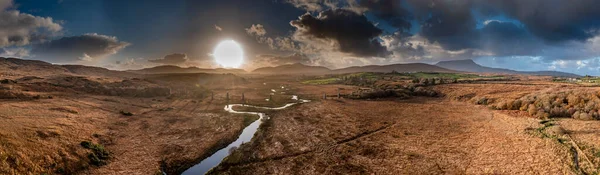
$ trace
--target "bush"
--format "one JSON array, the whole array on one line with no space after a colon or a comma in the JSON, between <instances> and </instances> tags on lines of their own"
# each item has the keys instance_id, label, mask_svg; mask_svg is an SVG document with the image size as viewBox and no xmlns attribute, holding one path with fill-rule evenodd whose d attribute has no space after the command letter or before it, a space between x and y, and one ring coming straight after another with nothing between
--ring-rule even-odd
<instances>
[{"instance_id":1,"label":"bush","mask_svg":"<svg viewBox=\"0 0 600 175\"><path fill-rule=\"evenodd\" d=\"M127 116L133 116L133 113L125 111L120 111L121 114Z\"/></svg>"},{"instance_id":2,"label":"bush","mask_svg":"<svg viewBox=\"0 0 600 175\"><path fill-rule=\"evenodd\" d=\"M519 110L521 108L522 102L521 100L517 100L513 101L510 105L510 109L513 110Z\"/></svg>"},{"instance_id":3,"label":"bush","mask_svg":"<svg viewBox=\"0 0 600 175\"><path fill-rule=\"evenodd\" d=\"M544 111L544 110L541 109L537 111L535 115L536 118L543 119L547 119L549 118L549 114Z\"/></svg>"},{"instance_id":4,"label":"bush","mask_svg":"<svg viewBox=\"0 0 600 175\"><path fill-rule=\"evenodd\" d=\"M488 105L488 98L487 97L483 97L479 99L479 101L478 99L476 103L479 105Z\"/></svg>"},{"instance_id":5,"label":"bush","mask_svg":"<svg viewBox=\"0 0 600 175\"><path fill-rule=\"evenodd\" d=\"M91 150L92 152L88 154L88 160L89 158L91 164L96 166L100 166L108 164L107 163L107 161L110 157L110 153L105 149L103 145L97 144L95 144L89 141L83 141L79 144L84 148Z\"/></svg>"},{"instance_id":6,"label":"bush","mask_svg":"<svg viewBox=\"0 0 600 175\"><path fill-rule=\"evenodd\" d=\"M550 110L549 117L554 118L565 117L569 117L570 115L566 109L556 106L554 107Z\"/></svg>"},{"instance_id":7,"label":"bush","mask_svg":"<svg viewBox=\"0 0 600 175\"><path fill-rule=\"evenodd\" d=\"M419 96L423 96L434 97L438 96L438 93L435 91L428 89L427 89L423 87L416 87L413 92L413 95Z\"/></svg>"},{"instance_id":8,"label":"bush","mask_svg":"<svg viewBox=\"0 0 600 175\"><path fill-rule=\"evenodd\" d=\"M505 110L509 108L508 107L507 102L503 101L501 101L499 102L494 105L495 109L501 110Z\"/></svg>"}]
</instances>

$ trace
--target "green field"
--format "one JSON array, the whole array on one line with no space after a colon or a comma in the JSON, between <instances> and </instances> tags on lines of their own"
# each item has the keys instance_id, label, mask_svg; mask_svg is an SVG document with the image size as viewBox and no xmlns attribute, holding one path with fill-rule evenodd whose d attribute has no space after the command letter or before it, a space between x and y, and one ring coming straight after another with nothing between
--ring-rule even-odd
<instances>
[{"instance_id":1,"label":"green field","mask_svg":"<svg viewBox=\"0 0 600 175\"><path fill-rule=\"evenodd\" d=\"M360 72L362 73L355 73L345 74L314 77L310 79L302 81L303 84L321 85L328 84L333 84L344 83L346 80L354 78L360 78L361 81L365 80L374 81L381 80L385 78L390 79L399 80L422 79L424 78L429 79L433 78L448 79L462 80L477 79L501 79L507 77L500 75L486 76L482 76L475 74L451 73L422 72L410 73L395 73L397 72L389 73Z\"/></svg>"}]
</instances>

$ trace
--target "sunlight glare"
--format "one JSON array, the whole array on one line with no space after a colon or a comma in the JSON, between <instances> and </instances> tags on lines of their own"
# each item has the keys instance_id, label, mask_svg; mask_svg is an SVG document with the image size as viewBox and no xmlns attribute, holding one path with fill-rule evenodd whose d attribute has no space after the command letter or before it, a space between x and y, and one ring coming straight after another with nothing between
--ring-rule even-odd
<instances>
[{"instance_id":1,"label":"sunlight glare","mask_svg":"<svg viewBox=\"0 0 600 175\"><path fill-rule=\"evenodd\" d=\"M239 44L233 40L224 40L219 43L215 49L213 53L216 62L223 67L228 68L239 68L242 64L244 60L244 55L243 50Z\"/></svg>"}]
</instances>

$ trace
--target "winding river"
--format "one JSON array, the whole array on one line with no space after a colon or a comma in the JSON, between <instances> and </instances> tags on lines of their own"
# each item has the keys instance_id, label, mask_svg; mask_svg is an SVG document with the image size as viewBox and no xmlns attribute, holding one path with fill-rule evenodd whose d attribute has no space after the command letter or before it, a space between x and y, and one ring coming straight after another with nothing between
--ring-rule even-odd
<instances>
[{"instance_id":1,"label":"winding river","mask_svg":"<svg viewBox=\"0 0 600 175\"><path fill-rule=\"evenodd\" d=\"M232 104L224 106L224 110L231 113L242 114L247 114L258 115L260 118L249 125L245 128L239 136L238 139L231 143L226 147L219 150L215 153L194 166L183 172L183 175L195 175L204 174L214 167L218 165L223 159L229 155L229 150L235 147L239 147L243 143L251 141L252 138L264 120L268 120L269 118L266 114L257 112L249 112L237 111L233 110L233 106L240 106L256 108L272 110L281 110L297 104L303 103L310 102L310 100L305 100L299 99L296 95L292 95L292 99L299 101L294 103L289 103L283 106L274 108L257 106L248 105L240 104Z\"/></svg>"}]
</instances>

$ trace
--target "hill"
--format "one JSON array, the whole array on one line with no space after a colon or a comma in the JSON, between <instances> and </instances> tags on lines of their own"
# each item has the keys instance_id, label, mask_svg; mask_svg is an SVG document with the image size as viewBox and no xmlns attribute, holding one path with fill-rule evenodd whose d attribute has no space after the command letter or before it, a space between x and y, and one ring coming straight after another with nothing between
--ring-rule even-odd
<instances>
[{"instance_id":1,"label":"hill","mask_svg":"<svg viewBox=\"0 0 600 175\"><path fill-rule=\"evenodd\" d=\"M135 77L140 75L134 73L122 71L118 71L106 69L107 68L89 66L77 65L61 65L61 67L65 68L71 73L78 75L92 76L109 77Z\"/></svg>"},{"instance_id":2,"label":"hill","mask_svg":"<svg viewBox=\"0 0 600 175\"><path fill-rule=\"evenodd\" d=\"M334 70L333 73L346 73L367 72L390 72L394 71L399 72L459 72L457 71L451 70L433 65L421 63L409 63L407 64L403 64L381 65L375 65L361 66L357 66L339 69Z\"/></svg>"},{"instance_id":3,"label":"hill","mask_svg":"<svg viewBox=\"0 0 600 175\"><path fill-rule=\"evenodd\" d=\"M469 59L465 60L441 61L434 65L448 69L467 72L489 73L512 74L540 75L548 76L571 77L580 77L580 75L570 73L555 71L517 71L508 69L498 68L493 68L479 65L472 60Z\"/></svg>"},{"instance_id":4,"label":"hill","mask_svg":"<svg viewBox=\"0 0 600 175\"><path fill-rule=\"evenodd\" d=\"M252 71L252 73L259 74L320 74L329 73L331 70L328 68L320 66L310 66L299 63L295 63L297 64L290 64L272 67L265 67L256 69Z\"/></svg>"},{"instance_id":5,"label":"hill","mask_svg":"<svg viewBox=\"0 0 600 175\"><path fill-rule=\"evenodd\" d=\"M127 71L130 72L142 74L163 74L184 73L225 73L242 74L247 72L242 69L226 69L222 68L212 69L207 69L195 67L191 67L185 68L177 66L169 65L165 65L163 66L159 66L137 70L131 70Z\"/></svg>"},{"instance_id":6,"label":"hill","mask_svg":"<svg viewBox=\"0 0 600 175\"><path fill-rule=\"evenodd\" d=\"M39 76L62 75L76 75L93 76L116 77L131 77L136 76L136 74L120 71L111 70L104 68L87 66L77 65L60 65L52 64L47 62L35 60L29 60L14 58L8 58L0 57L0 75L5 76Z\"/></svg>"}]
</instances>

